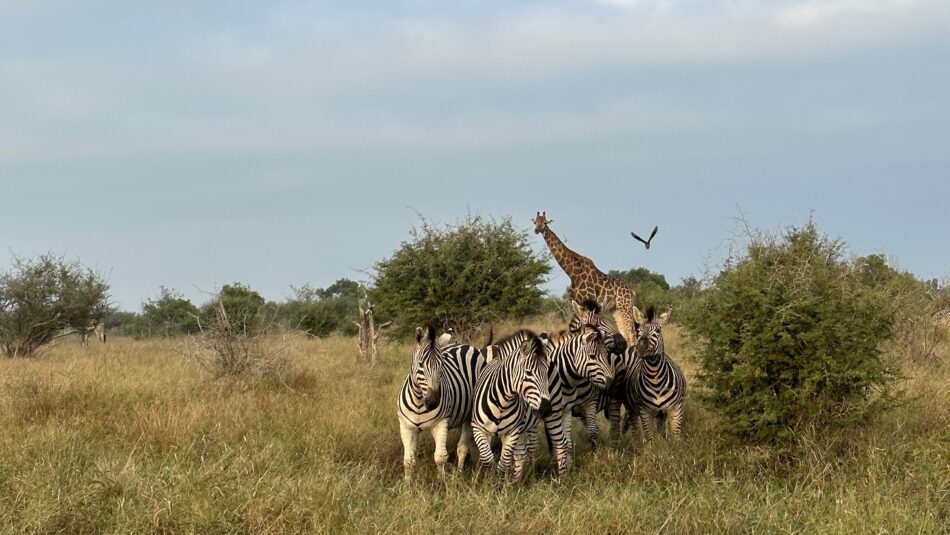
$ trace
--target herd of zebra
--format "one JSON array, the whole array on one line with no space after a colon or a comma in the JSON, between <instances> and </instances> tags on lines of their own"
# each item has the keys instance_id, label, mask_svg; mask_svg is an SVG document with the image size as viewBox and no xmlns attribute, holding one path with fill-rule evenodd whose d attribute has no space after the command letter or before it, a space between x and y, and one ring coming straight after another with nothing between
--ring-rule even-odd
<instances>
[{"instance_id":1,"label":"herd of zebra","mask_svg":"<svg viewBox=\"0 0 950 535\"><path fill-rule=\"evenodd\" d=\"M431 323L416 328L412 365L398 397L398 414L404 451L405 479L411 479L420 431L430 430L435 442L434 461L441 471L449 457L446 444L449 429L461 428L457 452L457 467L462 471L469 453L476 449L480 466L484 469L496 466L492 443L500 444L499 470L512 481L521 481L534 460L538 449L538 428L542 423L559 478L569 473L573 458L572 417L582 417L591 448L596 448L598 436L597 413L607 413L611 439L618 440L622 434L621 406L627 411L626 425L637 420L646 438L652 438L654 421L661 413L669 419L671 435L678 437L682 423L685 380L682 371L665 352L661 327L669 320L669 312L658 315L651 306L643 323L634 322L635 341L631 346L601 315L601 308L594 300L581 303L572 302L574 314L566 330L551 334L522 329L482 348L451 342L449 335L438 337Z\"/></svg>"}]
</instances>

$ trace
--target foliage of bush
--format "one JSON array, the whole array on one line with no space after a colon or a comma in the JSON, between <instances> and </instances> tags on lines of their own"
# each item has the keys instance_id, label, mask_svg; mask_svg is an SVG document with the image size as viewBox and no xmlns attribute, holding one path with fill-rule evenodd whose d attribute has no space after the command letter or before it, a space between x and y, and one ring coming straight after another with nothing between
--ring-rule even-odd
<instances>
[{"instance_id":1,"label":"foliage of bush","mask_svg":"<svg viewBox=\"0 0 950 535\"><path fill-rule=\"evenodd\" d=\"M236 282L229 285L224 285L212 301L202 306L201 311L201 321L210 324L218 319L219 307L223 307L230 324L236 328L246 330L253 329L259 321L260 317L265 313L265 299L256 291L245 285Z\"/></svg>"},{"instance_id":2,"label":"foliage of bush","mask_svg":"<svg viewBox=\"0 0 950 535\"><path fill-rule=\"evenodd\" d=\"M761 233L752 235L746 251L732 255L685 319L700 341L701 382L706 388L705 398L724 415L723 428L736 435L764 442L790 442L805 428L820 430L863 422L891 404L895 374L881 356L881 343L892 336L899 309L888 301L894 297L891 284L879 284L878 275L884 271L877 258L855 264L844 258L845 243L822 236L812 221L806 227L789 229L780 237Z\"/></svg>"},{"instance_id":3,"label":"foliage of bush","mask_svg":"<svg viewBox=\"0 0 950 535\"><path fill-rule=\"evenodd\" d=\"M110 310L108 299L108 285L100 274L82 265L77 261L67 261L62 257L46 254L33 259L14 258L12 271L0 274L0 342L6 355L12 357L31 355L35 350L60 336L88 328L92 324L103 321Z\"/></svg>"},{"instance_id":4,"label":"foliage of bush","mask_svg":"<svg viewBox=\"0 0 950 535\"><path fill-rule=\"evenodd\" d=\"M364 291L357 282L342 278L325 289L306 286L295 289L295 297L281 306L282 323L292 329L301 330L315 336L325 337L336 331L348 336L356 334L357 329L353 322L358 319L359 301Z\"/></svg>"},{"instance_id":5,"label":"foliage of bush","mask_svg":"<svg viewBox=\"0 0 950 535\"><path fill-rule=\"evenodd\" d=\"M416 325L436 317L442 328L452 327L459 333L470 332L484 323L505 318L517 319L540 312L543 292L540 288L551 268L545 258L533 252L529 233L515 228L509 218L499 221L470 216L456 225L436 226L424 220L420 229L411 229L411 236L392 256L377 263L375 288L369 292L379 317L394 320L393 335L407 335Z\"/></svg>"},{"instance_id":6,"label":"foliage of bush","mask_svg":"<svg viewBox=\"0 0 950 535\"><path fill-rule=\"evenodd\" d=\"M198 331L198 324L199 310L190 300L186 299L178 292L161 287L159 296L148 300L142 306L141 320L145 331L144 336L157 336L166 337L187 334L192 334Z\"/></svg>"}]
</instances>

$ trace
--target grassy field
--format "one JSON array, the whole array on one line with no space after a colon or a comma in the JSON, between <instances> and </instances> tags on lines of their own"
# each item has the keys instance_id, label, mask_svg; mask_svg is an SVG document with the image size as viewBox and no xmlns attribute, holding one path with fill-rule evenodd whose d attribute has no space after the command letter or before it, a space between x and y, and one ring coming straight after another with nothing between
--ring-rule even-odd
<instances>
[{"instance_id":1,"label":"grassy field","mask_svg":"<svg viewBox=\"0 0 950 535\"><path fill-rule=\"evenodd\" d=\"M909 401L866 429L808 441L790 458L778 463L770 450L736 444L716 432L716 418L694 398L688 401L684 440L674 443L661 439L644 446L632 432L620 443L591 453L580 439L573 476L555 483L546 450L528 484L513 488L471 471L440 478L433 467L431 436L423 439L416 483L409 487L402 482L402 451L395 414L395 397L408 365L409 345L384 346L382 363L374 369L355 365L355 341L344 338L317 340L296 337L284 342L297 370L288 387L211 378L179 355L177 341L136 341L120 338L82 350L70 339L39 359L0 360L0 533L39 532L175 532L220 533L472 531L489 532L509 528L516 532L714 532L947 533L950 521L950 346L937 347L943 361L901 355ZM672 328L667 331L667 347L692 377L695 373L683 335Z\"/></svg>"}]
</instances>

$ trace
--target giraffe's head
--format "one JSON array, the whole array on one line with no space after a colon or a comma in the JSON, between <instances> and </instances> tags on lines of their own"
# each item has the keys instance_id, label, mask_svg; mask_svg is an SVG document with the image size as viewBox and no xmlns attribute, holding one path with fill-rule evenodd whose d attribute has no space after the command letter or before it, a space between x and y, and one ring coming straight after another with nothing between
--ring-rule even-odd
<instances>
[{"instance_id":1,"label":"giraffe's head","mask_svg":"<svg viewBox=\"0 0 950 535\"><path fill-rule=\"evenodd\" d=\"M550 223L554 221L546 219L546 212L537 212L536 216L532 220L535 225L535 231L537 235L545 231L548 227L549 222Z\"/></svg>"}]
</instances>

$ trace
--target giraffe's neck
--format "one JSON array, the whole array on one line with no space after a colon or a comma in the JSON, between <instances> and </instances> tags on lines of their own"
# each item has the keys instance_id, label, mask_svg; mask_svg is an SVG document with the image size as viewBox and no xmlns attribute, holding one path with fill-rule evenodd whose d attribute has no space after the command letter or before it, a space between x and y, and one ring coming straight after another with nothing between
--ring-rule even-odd
<instances>
[{"instance_id":1,"label":"giraffe's neck","mask_svg":"<svg viewBox=\"0 0 950 535\"><path fill-rule=\"evenodd\" d=\"M580 274L579 266L577 260L579 255L568 248L566 246L553 231L546 227L542 233L546 243L555 259L568 276L573 280L575 276Z\"/></svg>"}]
</instances>

